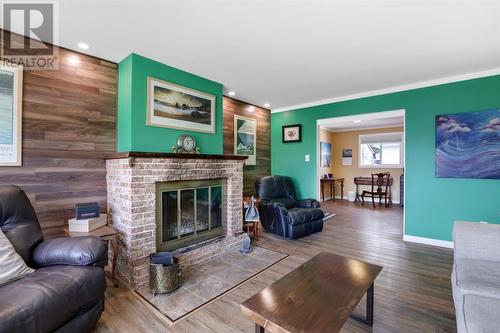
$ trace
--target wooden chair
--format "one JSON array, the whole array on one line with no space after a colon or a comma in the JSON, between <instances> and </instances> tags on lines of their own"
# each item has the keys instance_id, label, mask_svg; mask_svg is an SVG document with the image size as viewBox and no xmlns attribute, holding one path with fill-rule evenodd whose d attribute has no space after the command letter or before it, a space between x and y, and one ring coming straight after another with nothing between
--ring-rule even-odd
<instances>
[{"instance_id":1,"label":"wooden chair","mask_svg":"<svg viewBox=\"0 0 500 333\"><path fill-rule=\"evenodd\" d=\"M389 191L390 179L390 172L383 172L381 173L372 174L371 191L363 190L361 197L363 206L364 204L364 196L368 196L372 198L372 204L375 209L375 197L379 197L379 205L381 205L382 196L384 197L385 207L389 206L388 198L390 195Z\"/></svg>"}]
</instances>

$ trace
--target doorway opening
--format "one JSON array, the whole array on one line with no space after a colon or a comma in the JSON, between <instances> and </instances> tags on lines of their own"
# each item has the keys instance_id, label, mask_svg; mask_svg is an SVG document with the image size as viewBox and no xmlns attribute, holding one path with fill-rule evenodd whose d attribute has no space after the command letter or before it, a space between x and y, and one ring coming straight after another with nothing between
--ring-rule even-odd
<instances>
[{"instance_id":1,"label":"doorway opening","mask_svg":"<svg viewBox=\"0 0 500 333\"><path fill-rule=\"evenodd\" d=\"M405 153L406 149L405 132L405 109L391 111L377 112L348 116L341 116L317 120L317 158L316 162L317 198L327 209L335 211L335 203L344 210L349 208L371 210L378 216L385 210L400 210L402 214L400 233L404 234Z\"/></svg>"}]
</instances>

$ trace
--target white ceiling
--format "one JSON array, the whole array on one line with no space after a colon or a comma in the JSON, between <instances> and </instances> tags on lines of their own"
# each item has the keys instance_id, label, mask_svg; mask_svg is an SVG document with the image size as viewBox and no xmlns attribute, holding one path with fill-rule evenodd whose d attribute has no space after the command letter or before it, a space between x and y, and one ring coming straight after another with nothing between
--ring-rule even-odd
<instances>
[{"instance_id":1,"label":"white ceiling","mask_svg":"<svg viewBox=\"0 0 500 333\"><path fill-rule=\"evenodd\" d=\"M75 50L77 42L83 41L91 45L90 54L117 62L133 52L222 83L227 91L234 90L237 98L259 105L269 102L273 110L291 106L474 72L500 69L500 1L474 1L442 0L438 1L388 0L384 1L250 0L103 1L91 0L60 0L59 45Z\"/></svg>"}]
</instances>

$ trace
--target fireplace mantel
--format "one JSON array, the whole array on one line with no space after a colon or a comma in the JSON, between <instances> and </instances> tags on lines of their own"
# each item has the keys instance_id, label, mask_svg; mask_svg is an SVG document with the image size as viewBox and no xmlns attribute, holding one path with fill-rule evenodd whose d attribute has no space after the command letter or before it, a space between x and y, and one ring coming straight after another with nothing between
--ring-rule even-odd
<instances>
[{"instance_id":1,"label":"fireplace mantel","mask_svg":"<svg viewBox=\"0 0 500 333\"><path fill-rule=\"evenodd\" d=\"M177 153L155 152L136 152L133 151L129 152L119 152L105 155L105 159L110 159L133 158L169 158L192 159L211 159L234 160L244 160L248 158L247 156L235 155L229 155L207 154L189 154Z\"/></svg>"},{"instance_id":2,"label":"fireplace mantel","mask_svg":"<svg viewBox=\"0 0 500 333\"><path fill-rule=\"evenodd\" d=\"M177 153L155 152L136 152L133 151L129 152L119 152L105 155L105 160L120 159L129 159L129 166L133 167L136 158L164 158L187 159L227 160L245 160L249 157L238 155L228 155L206 154L193 154Z\"/></svg>"}]
</instances>

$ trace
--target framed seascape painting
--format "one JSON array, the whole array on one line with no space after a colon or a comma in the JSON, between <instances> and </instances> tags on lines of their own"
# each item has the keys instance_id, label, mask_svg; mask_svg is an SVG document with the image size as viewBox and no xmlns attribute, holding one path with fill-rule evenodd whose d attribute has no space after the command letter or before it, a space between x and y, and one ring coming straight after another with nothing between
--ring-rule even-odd
<instances>
[{"instance_id":1,"label":"framed seascape painting","mask_svg":"<svg viewBox=\"0 0 500 333\"><path fill-rule=\"evenodd\" d=\"M21 66L5 65L0 65L0 166L22 166L22 160L22 84L23 70Z\"/></svg>"},{"instance_id":2,"label":"framed seascape painting","mask_svg":"<svg viewBox=\"0 0 500 333\"><path fill-rule=\"evenodd\" d=\"M216 96L210 94L184 87L168 82L148 77L148 85L147 126L153 126L170 128L209 133L215 133Z\"/></svg>"},{"instance_id":3,"label":"framed seascape painting","mask_svg":"<svg viewBox=\"0 0 500 333\"><path fill-rule=\"evenodd\" d=\"M235 155L244 155L249 157L245 161L245 165L256 165L256 133L257 123L256 119L249 118L235 115L234 118L234 151Z\"/></svg>"},{"instance_id":4,"label":"framed seascape painting","mask_svg":"<svg viewBox=\"0 0 500 333\"><path fill-rule=\"evenodd\" d=\"M494 109L492 110L442 115L436 116L436 177L451 178L469 178L492 179L500 179L500 109Z\"/></svg>"},{"instance_id":5,"label":"framed seascape painting","mask_svg":"<svg viewBox=\"0 0 500 333\"><path fill-rule=\"evenodd\" d=\"M331 144L329 143L324 142L320 142L320 166L323 167L330 167L331 163Z\"/></svg>"},{"instance_id":6,"label":"framed seascape painting","mask_svg":"<svg viewBox=\"0 0 500 333\"><path fill-rule=\"evenodd\" d=\"M302 138L302 125L300 124L296 124L294 125L288 125L282 126L282 142L285 143L301 142Z\"/></svg>"}]
</instances>

